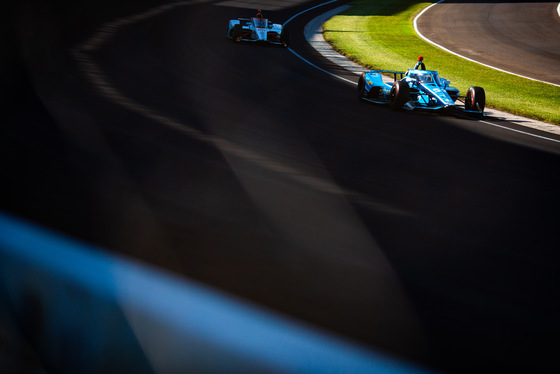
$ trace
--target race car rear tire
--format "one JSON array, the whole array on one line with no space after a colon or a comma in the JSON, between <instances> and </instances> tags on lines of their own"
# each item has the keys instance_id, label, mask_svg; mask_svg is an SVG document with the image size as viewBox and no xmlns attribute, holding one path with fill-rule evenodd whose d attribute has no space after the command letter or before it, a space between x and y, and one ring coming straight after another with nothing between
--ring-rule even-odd
<instances>
[{"instance_id":1,"label":"race car rear tire","mask_svg":"<svg viewBox=\"0 0 560 374\"><path fill-rule=\"evenodd\" d=\"M401 110L406 103L411 100L410 93L410 89L407 83L403 81L394 82L390 92L390 106L392 110Z\"/></svg>"},{"instance_id":2,"label":"race car rear tire","mask_svg":"<svg viewBox=\"0 0 560 374\"><path fill-rule=\"evenodd\" d=\"M485 92L482 87L472 86L467 91L465 102L465 108L466 110L483 112L485 107Z\"/></svg>"},{"instance_id":3,"label":"race car rear tire","mask_svg":"<svg viewBox=\"0 0 560 374\"><path fill-rule=\"evenodd\" d=\"M286 48L289 46L290 41L290 37L289 30L284 28L283 27L280 37L280 39L283 47Z\"/></svg>"},{"instance_id":4,"label":"race car rear tire","mask_svg":"<svg viewBox=\"0 0 560 374\"><path fill-rule=\"evenodd\" d=\"M230 34L233 41L238 42L240 42L242 38L242 29L241 25L237 24L233 26L233 27Z\"/></svg>"},{"instance_id":5,"label":"race car rear tire","mask_svg":"<svg viewBox=\"0 0 560 374\"><path fill-rule=\"evenodd\" d=\"M358 99L362 102L365 96L365 73L362 73L359 79L358 84Z\"/></svg>"}]
</instances>

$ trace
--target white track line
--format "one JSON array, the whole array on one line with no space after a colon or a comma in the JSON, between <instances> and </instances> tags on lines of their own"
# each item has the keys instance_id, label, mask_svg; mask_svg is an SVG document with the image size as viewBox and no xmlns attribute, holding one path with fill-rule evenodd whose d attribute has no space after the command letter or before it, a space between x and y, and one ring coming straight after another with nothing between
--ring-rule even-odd
<instances>
[{"instance_id":1,"label":"white track line","mask_svg":"<svg viewBox=\"0 0 560 374\"><path fill-rule=\"evenodd\" d=\"M498 68L475 60L462 55L434 42L423 35L419 30L417 26L417 20L427 11L434 6L441 3L446 0L441 0L429 6L422 10L414 19L413 23L415 32L424 40L429 43L447 52L467 60L481 65L498 71L513 75L530 80L555 86L560 87L560 84L557 84L525 76ZM560 4L559 7L560 10Z\"/></svg>"},{"instance_id":2,"label":"white track line","mask_svg":"<svg viewBox=\"0 0 560 374\"><path fill-rule=\"evenodd\" d=\"M303 57L290 48L288 48L288 50L303 61L315 68L321 71L334 77L342 80L355 85L357 83L353 81L340 76L330 72L324 69L319 67Z\"/></svg>"},{"instance_id":3,"label":"white track line","mask_svg":"<svg viewBox=\"0 0 560 374\"><path fill-rule=\"evenodd\" d=\"M337 2L339 0L332 0L327 2L326 2L312 7L302 11L294 15L287 20L283 25L284 26L290 22L292 20L300 15L317 8L331 3Z\"/></svg>"}]
</instances>

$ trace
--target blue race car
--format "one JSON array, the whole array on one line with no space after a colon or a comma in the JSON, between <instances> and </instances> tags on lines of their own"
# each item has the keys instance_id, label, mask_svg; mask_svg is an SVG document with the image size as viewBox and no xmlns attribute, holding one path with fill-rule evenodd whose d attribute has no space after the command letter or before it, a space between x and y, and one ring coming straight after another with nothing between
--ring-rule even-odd
<instances>
[{"instance_id":1,"label":"blue race car","mask_svg":"<svg viewBox=\"0 0 560 374\"><path fill-rule=\"evenodd\" d=\"M256 17L246 18L240 18L229 21L227 35L228 38L236 42L240 42L244 41L249 42L265 42L280 45L287 48L289 44L289 35L288 30L284 28L282 24L276 24L263 17L260 10L259 10Z\"/></svg>"},{"instance_id":2,"label":"blue race car","mask_svg":"<svg viewBox=\"0 0 560 374\"><path fill-rule=\"evenodd\" d=\"M358 84L358 96L360 100L380 104L387 104L394 110L459 110L466 114L476 116L482 116L485 105L485 92L483 88L474 86L469 88L465 96L460 96L457 88L449 86L450 81L440 78L437 71L429 70L410 69L405 72L396 71L372 70L361 74ZM383 81L382 74L393 74L394 81L390 84ZM464 99L464 105L455 103L460 99Z\"/></svg>"}]
</instances>

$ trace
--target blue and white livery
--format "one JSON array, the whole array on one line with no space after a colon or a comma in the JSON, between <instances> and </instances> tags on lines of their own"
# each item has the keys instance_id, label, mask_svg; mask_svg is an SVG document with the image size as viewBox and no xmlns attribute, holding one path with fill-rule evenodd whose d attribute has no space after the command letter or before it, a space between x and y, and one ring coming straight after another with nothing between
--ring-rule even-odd
<instances>
[{"instance_id":1,"label":"blue and white livery","mask_svg":"<svg viewBox=\"0 0 560 374\"><path fill-rule=\"evenodd\" d=\"M485 104L485 91L480 87L469 87L466 96L460 96L458 89L450 86L450 81L440 78L437 71L429 70L410 69L405 72L397 71L373 70L361 74L358 84L358 96L360 100L380 104L387 104L394 110L413 110L417 109L432 110L460 110L465 113L475 115L483 115ZM383 81L382 74L391 74L395 78L391 84ZM464 99L464 105L456 103L460 99Z\"/></svg>"},{"instance_id":2,"label":"blue and white livery","mask_svg":"<svg viewBox=\"0 0 560 374\"><path fill-rule=\"evenodd\" d=\"M230 20L228 26L227 37L236 42L264 42L288 47L289 43L289 34L282 24L273 23L269 20L261 16L259 11L258 17L246 18L239 18L234 20Z\"/></svg>"}]
</instances>

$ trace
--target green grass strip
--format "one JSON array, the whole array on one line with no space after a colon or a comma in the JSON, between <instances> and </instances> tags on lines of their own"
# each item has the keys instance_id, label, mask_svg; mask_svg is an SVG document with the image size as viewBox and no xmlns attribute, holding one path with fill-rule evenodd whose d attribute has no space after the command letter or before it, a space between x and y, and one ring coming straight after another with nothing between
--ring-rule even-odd
<instances>
[{"instance_id":1,"label":"green grass strip","mask_svg":"<svg viewBox=\"0 0 560 374\"><path fill-rule=\"evenodd\" d=\"M325 39L339 52L369 69L396 70L406 70L412 68L420 55L424 56L426 67L431 70L437 70L441 77L451 80L451 85L458 88L463 95L470 86L480 86L485 88L487 107L555 124L560 124L560 87L534 81L498 71L464 59L444 51L426 42L417 35L413 26L414 17L433 2L406 0L357 0L352 3L353 7L327 21L323 26Z\"/></svg>"}]
</instances>

